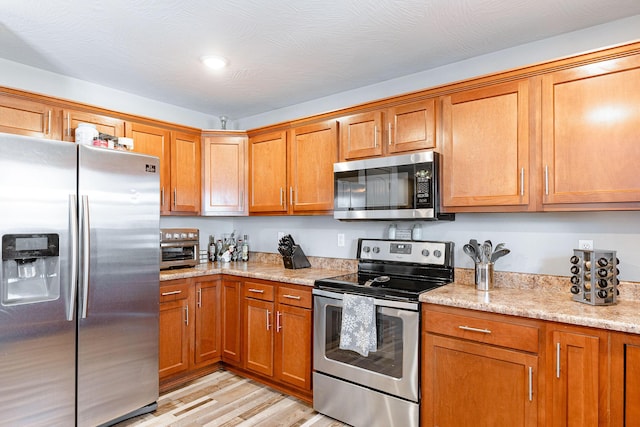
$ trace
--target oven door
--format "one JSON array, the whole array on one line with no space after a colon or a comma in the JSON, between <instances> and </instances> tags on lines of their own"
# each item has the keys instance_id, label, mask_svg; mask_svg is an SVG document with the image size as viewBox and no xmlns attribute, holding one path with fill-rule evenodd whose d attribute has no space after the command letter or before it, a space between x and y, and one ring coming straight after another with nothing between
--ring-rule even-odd
<instances>
[{"instance_id":1,"label":"oven door","mask_svg":"<svg viewBox=\"0 0 640 427\"><path fill-rule=\"evenodd\" d=\"M371 352L365 357L353 351L339 349L342 312L342 294L322 290L314 289L314 370L319 372L412 401L418 402L419 390L419 304L375 299L377 319L377 351Z\"/></svg>"}]
</instances>

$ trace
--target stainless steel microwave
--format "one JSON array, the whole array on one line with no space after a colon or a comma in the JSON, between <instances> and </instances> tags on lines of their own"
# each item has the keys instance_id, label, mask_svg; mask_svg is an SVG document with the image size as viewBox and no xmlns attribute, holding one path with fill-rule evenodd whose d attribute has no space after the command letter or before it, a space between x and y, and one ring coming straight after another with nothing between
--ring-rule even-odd
<instances>
[{"instance_id":1,"label":"stainless steel microwave","mask_svg":"<svg viewBox=\"0 0 640 427\"><path fill-rule=\"evenodd\" d=\"M161 254L160 267L161 270L175 268L193 267L199 264L199 230L187 228L166 228L160 230L160 249Z\"/></svg>"},{"instance_id":2,"label":"stainless steel microwave","mask_svg":"<svg viewBox=\"0 0 640 427\"><path fill-rule=\"evenodd\" d=\"M421 220L454 219L454 214L440 214L439 203L439 153L432 151L425 151L417 153L334 163L334 218L341 220L356 220L360 219L379 220L412 219Z\"/></svg>"}]
</instances>

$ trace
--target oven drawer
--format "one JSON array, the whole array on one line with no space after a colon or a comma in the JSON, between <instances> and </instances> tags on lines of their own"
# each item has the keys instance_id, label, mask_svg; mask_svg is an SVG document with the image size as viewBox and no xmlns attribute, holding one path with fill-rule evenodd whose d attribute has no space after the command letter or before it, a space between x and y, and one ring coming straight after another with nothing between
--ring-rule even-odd
<instances>
[{"instance_id":1,"label":"oven drawer","mask_svg":"<svg viewBox=\"0 0 640 427\"><path fill-rule=\"evenodd\" d=\"M183 279L177 281L166 284L162 284L159 289L160 293L160 303L184 299L188 297L189 284L188 280L181 280Z\"/></svg>"},{"instance_id":2,"label":"oven drawer","mask_svg":"<svg viewBox=\"0 0 640 427\"><path fill-rule=\"evenodd\" d=\"M272 285L249 281L244 282L244 297L252 298L267 301L274 301L274 286Z\"/></svg>"},{"instance_id":3,"label":"oven drawer","mask_svg":"<svg viewBox=\"0 0 640 427\"><path fill-rule=\"evenodd\" d=\"M284 286L279 286L277 292L277 299L278 303L288 305L310 309L312 308L312 294L311 289L300 289L292 287Z\"/></svg>"},{"instance_id":4,"label":"oven drawer","mask_svg":"<svg viewBox=\"0 0 640 427\"><path fill-rule=\"evenodd\" d=\"M540 328L534 320L530 322L520 319L509 320L508 316L447 307L428 305L423 305L423 330L427 332L449 336L534 353L539 352L539 340Z\"/></svg>"}]
</instances>

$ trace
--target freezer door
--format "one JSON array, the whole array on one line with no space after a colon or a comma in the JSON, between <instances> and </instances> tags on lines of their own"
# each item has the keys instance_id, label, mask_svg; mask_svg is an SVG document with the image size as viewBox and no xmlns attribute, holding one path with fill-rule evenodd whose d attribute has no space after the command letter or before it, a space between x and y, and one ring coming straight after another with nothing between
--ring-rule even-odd
<instances>
[{"instance_id":1,"label":"freezer door","mask_svg":"<svg viewBox=\"0 0 640 427\"><path fill-rule=\"evenodd\" d=\"M159 300L159 160L154 157L81 145L79 149L80 259L78 342L78 426L96 426L113 420L147 405L155 403L158 397L158 322Z\"/></svg>"},{"instance_id":2,"label":"freezer door","mask_svg":"<svg viewBox=\"0 0 640 427\"><path fill-rule=\"evenodd\" d=\"M0 238L3 242L0 275L0 425L57 426L73 426L75 422L75 365L76 323L71 269L75 265L69 261L74 248L71 232L75 207L77 154L74 144L0 133Z\"/></svg>"}]
</instances>

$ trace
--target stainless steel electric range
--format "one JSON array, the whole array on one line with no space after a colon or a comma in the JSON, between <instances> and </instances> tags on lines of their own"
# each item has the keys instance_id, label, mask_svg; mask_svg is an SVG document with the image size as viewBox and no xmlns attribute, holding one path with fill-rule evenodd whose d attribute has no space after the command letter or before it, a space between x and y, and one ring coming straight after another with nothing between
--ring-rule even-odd
<instances>
[{"instance_id":1,"label":"stainless steel electric range","mask_svg":"<svg viewBox=\"0 0 640 427\"><path fill-rule=\"evenodd\" d=\"M314 410L357 427L419 426L419 376L420 323L419 294L452 282L454 278L453 242L385 240L381 239L358 239L358 272L315 281L314 292ZM351 349L340 348L343 323L343 305L347 295L363 296L369 307L373 307L375 323L375 349L365 355Z\"/></svg>"}]
</instances>

